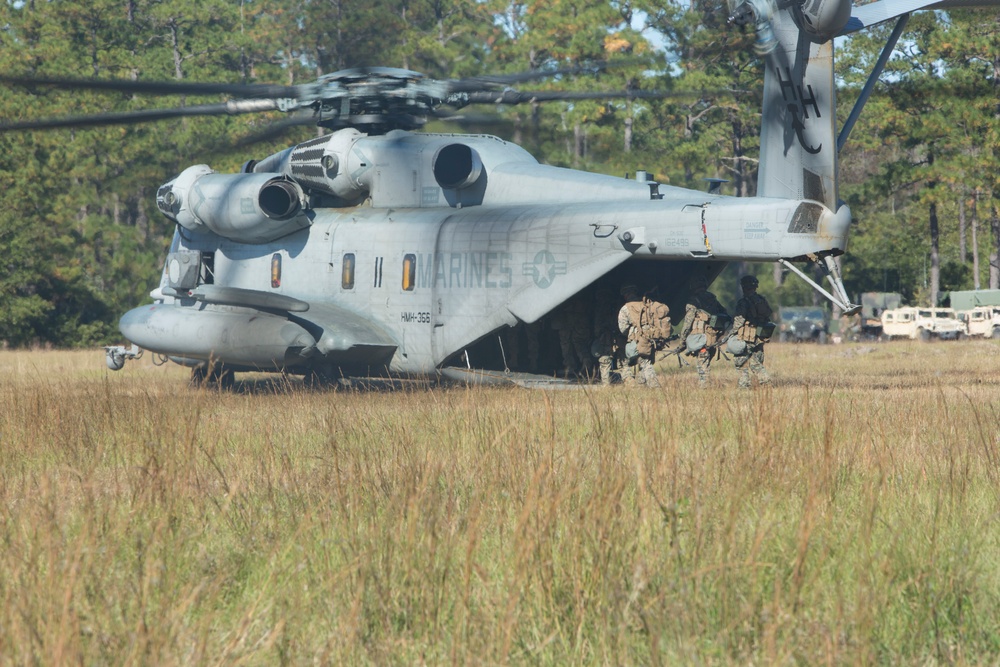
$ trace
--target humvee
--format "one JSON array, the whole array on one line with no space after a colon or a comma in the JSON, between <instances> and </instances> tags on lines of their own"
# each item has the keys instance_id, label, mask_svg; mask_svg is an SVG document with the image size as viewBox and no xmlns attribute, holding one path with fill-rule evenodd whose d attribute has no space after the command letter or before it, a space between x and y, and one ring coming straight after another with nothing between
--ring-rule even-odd
<instances>
[{"instance_id":1,"label":"humvee","mask_svg":"<svg viewBox=\"0 0 1000 667\"><path fill-rule=\"evenodd\" d=\"M823 344L827 342L829 327L829 317L823 308L813 306L811 307L779 307L779 342L793 342L814 341Z\"/></svg>"},{"instance_id":2,"label":"humvee","mask_svg":"<svg viewBox=\"0 0 1000 667\"><path fill-rule=\"evenodd\" d=\"M883 311L881 318L883 334L887 339L902 338L929 340L933 338L950 339L958 339L965 333L965 326L958 318L955 310L951 308L928 308L904 307L891 310Z\"/></svg>"},{"instance_id":3,"label":"humvee","mask_svg":"<svg viewBox=\"0 0 1000 667\"><path fill-rule=\"evenodd\" d=\"M1000 338L1000 306L978 306L966 311L962 311L957 314L966 327L965 333L970 336L989 338Z\"/></svg>"}]
</instances>

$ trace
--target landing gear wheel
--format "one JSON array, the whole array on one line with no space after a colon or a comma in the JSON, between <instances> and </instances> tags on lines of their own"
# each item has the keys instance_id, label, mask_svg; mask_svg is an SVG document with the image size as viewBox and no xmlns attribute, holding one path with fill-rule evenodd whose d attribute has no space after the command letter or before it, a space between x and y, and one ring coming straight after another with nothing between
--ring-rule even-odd
<instances>
[{"instance_id":1,"label":"landing gear wheel","mask_svg":"<svg viewBox=\"0 0 1000 667\"><path fill-rule=\"evenodd\" d=\"M334 373L333 369L321 368L317 368L307 371L304 375L303 382L306 387L317 390L335 390L339 389L340 383L340 378Z\"/></svg>"},{"instance_id":2,"label":"landing gear wheel","mask_svg":"<svg viewBox=\"0 0 1000 667\"><path fill-rule=\"evenodd\" d=\"M223 368L216 373L213 373L215 383L220 389L227 390L232 390L235 384L235 373L231 370Z\"/></svg>"},{"instance_id":3,"label":"landing gear wheel","mask_svg":"<svg viewBox=\"0 0 1000 667\"><path fill-rule=\"evenodd\" d=\"M227 390L231 390L234 386L235 382L235 373L231 370L226 368L220 364L214 364L212 365L200 365L192 368L190 386L198 388L208 388L213 387Z\"/></svg>"}]
</instances>

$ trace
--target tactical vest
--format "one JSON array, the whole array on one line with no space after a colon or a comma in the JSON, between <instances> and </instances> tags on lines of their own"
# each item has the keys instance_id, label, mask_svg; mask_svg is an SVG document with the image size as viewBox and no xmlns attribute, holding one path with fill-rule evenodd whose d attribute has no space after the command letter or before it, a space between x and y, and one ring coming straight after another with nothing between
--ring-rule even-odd
<instances>
[{"instance_id":1,"label":"tactical vest","mask_svg":"<svg viewBox=\"0 0 1000 667\"><path fill-rule=\"evenodd\" d=\"M691 334L704 334L706 337L706 346L714 346L717 340L717 333L714 328L710 327L709 322L712 316L706 311L701 309L697 309L694 315L691 330Z\"/></svg>"},{"instance_id":2,"label":"tactical vest","mask_svg":"<svg viewBox=\"0 0 1000 667\"><path fill-rule=\"evenodd\" d=\"M643 334L641 324L643 309L643 301L633 301L625 304L629 317L630 326L627 335L627 340L636 344L636 350L639 355L647 356L653 352L653 344L651 340Z\"/></svg>"},{"instance_id":3,"label":"tactical vest","mask_svg":"<svg viewBox=\"0 0 1000 667\"><path fill-rule=\"evenodd\" d=\"M769 321L772 311L765 298L757 294L750 296L744 296L737 305L737 313L745 312L745 320L736 334L738 338L750 344L758 344L769 339L774 330L774 324Z\"/></svg>"},{"instance_id":4,"label":"tactical vest","mask_svg":"<svg viewBox=\"0 0 1000 667\"><path fill-rule=\"evenodd\" d=\"M696 308L691 330L691 334L704 334L707 340L706 347L710 347L715 345L721 333L725 332L731 320L713 293L705 291L694 296L691 305Z\"/></svg>"}]
</instances>

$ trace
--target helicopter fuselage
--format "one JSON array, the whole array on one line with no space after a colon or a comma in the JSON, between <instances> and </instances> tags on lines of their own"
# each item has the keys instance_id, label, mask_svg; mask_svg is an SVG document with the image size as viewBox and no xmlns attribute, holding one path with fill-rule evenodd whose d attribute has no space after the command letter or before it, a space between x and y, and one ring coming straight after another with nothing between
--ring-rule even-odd
<instances>
[{"instance_id":1,"label":"helicopter fuselage","mask_svg":"<svg viewBox=\"0 0 1000 667\"><path fill-rule=\"evenodd\" d=\"M486 186L473 196L481 203L460 206L464 193L440 187L445 206L375 206L378 196L359 206L308 209L309 226L266 243L243 243L222 237L209 229L179 227L153 304L133 309L121 319L121 330L132 343L191 365L217 360L237 370L296 370L324 367L346 374L381 372L431 375L455 353L491 333L520 322L533 323L595 281L626 262L770 261L844 252L851 212L843 205L835 214L820 203L790 199L735 198L540 165L519 156L514 165L484 163ZM199 268L184 273L169 265L179 259ZM394 142L397 151L403 142L435 140L408 134ZM421 196L419 185L393 197ZM378 192L376 173L369 192Z\"/></svg>"}]
</instances>

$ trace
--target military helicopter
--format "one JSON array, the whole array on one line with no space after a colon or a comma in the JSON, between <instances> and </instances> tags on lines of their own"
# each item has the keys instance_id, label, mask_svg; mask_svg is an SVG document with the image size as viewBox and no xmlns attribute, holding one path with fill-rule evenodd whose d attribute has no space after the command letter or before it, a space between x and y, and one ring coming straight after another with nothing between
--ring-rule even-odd
<instances>
[{"instance_id":1,"label":"military helicopter","mask_svg":"<svg viewBox=\"0 0 1000 667\"><path fill-rule=\"evenodd\" d=\"M131 345L107 348L107 366L116 371L146 350L191 368L194 380L229 386L236 372L273 371L330 379L384 375L476 380L509 369L499 335L510 328L530 326L585 290L630 282L647 291L657 285L680 314L689 277L697 273L713 281L729 261L781 262L849 314L861 308L848 298L835 258L846 251L852 213L837 195L837 156L912 10L967 3L883 0L852 10L850 0L733 1L731 22L754 27L765 70L758 196L743 198L657 184L642 172L629 179L543 165L520 147L492 136L420 133L421 120L444 106L545 100L542 93L518 93L503 79L432 80L412 71L384 68L340 71L303 86L263 86L23 79L3 76L3 81L151 92L234 94L241 98L212 106L8 124L6 130L147 121L181 115L207 115L275 110L311 114L328 133L259 160L247 161L239 174L219 174L206 165L193 165L157 189L156 207L177 226L152 303L125 312L118 327ZM898 17L897 26L857 105L838 137L835 131L833 37ZM814 281L794 263L811 261L826 274L830 291ZM568 99L574 95L552 93L550 99Z\"/></svg>"}]
</instances>

